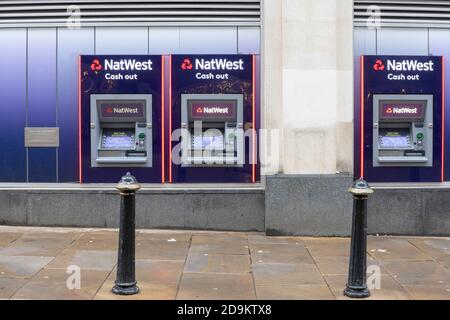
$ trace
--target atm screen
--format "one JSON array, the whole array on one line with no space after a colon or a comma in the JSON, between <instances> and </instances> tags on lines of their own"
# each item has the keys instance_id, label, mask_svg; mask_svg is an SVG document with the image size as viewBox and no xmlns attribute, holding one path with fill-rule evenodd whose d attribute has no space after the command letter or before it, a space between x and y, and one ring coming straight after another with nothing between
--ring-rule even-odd
<instances>
[{"instance_id":1,"label":"atm screen","mask_svg":"<svg viewBox=\"0 0 450 320\"><path fill-rule=\"evenodd\" d=\"M399 149L410 148L411 146L410 134L408 129L385 129L380 131L379 138L379 142L380 148Z\"/></svg>"},{"instance_id":2,"label":"atm screen","mask_svg":"<svg viewBox=\"0 0 450 320\"><path fill-rule=\"evenodd\" d=\"M113 128L115 129L103 129L101 147L107 149L133 149L135 140L134 135L135 135L134 130L128 129L119 129Z\"/></svg>"},{"instance_id":3,"label":"atm screen","mask_svg":"<svg viewBox=\"0 0 450 320\"><path fill-rule=\"evenodd\" d=\"M193 136L193 145L194 149L202 149L219 150L223 149L223 138L220 134L220 136Z\"/></svg>"}]
</instances>

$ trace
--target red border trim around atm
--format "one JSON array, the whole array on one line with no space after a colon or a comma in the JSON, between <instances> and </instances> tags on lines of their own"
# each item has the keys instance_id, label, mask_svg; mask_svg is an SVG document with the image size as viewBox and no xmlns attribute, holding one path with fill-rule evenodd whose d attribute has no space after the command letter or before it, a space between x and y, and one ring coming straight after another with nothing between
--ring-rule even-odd
<instances>
[{"instance_id":1,"label":"red border trim around atm","mask_svg":"<svg viewBox=\"0 0 450 320\"><path fill-rule=\"evenodd\" d=\"M256 113L255 104L256 96L256 72L255 68L256 64L256 57L254 54L252 57L252 183L256 183Z\"/></svg>"},{"instance_id":2,"label":"red border trim around atm","mask_svg":"<svg viewBox=\"0 0 450 320\"><path fill-rule=\"evenodd\" d=\"M168 147L169 157L168 156L169 163L169 167L168 165L169 171L169 183L172 183L172 55L169 55L169 138Z\"/></svg>"},{"instance_id":3,"label":"red border trim around atm","mask_svg":"<svg viewBox=\"0 0 450 320\"><path fill-rule=\"evenodd\" d=\"M161 55L161 182L164 183L165 181L165 154L164 150L165 142L165 127L164 123L165 119L165 111L164 113L165 105L165 82L164 84L165 78L165 57Z\"/></svg>"},{"instance_id":4,"label":"red border trim around atm","mask_svg":"<svg viewBox=\"0 0 450 320\"><path fill-rule=\"evenodd\" d=\"M445 172L444 167L445 153L445 63L444 56L442 56L442 67L442 82L441 86L442 94L442 106L441 104L442 112L442 117L441 122L442 129L441 156L441 182L445 182Z\"/></svg>"},{"instance_id":5,"label":"red border trim around atm","mask_svg":"<svg viewBox=\"0 0 450 320\"><path fill-rule=\"evenodd\" d=\"M360 178L364 178L364 56L361 56L360 63L360 68L361 72L360 77Z\"/></svg>"},{"instance_id":6,"label":"red border trim around atm","mask_svg":"<svg viewBox=\"0 0 450 320\"><path fill-rule=\"evenodd\" d=\"M81 130L81 57L79 54L78 59L78 151L79 179L79 183L82 183L82 151Z\"/></svg>"}]
</instances>

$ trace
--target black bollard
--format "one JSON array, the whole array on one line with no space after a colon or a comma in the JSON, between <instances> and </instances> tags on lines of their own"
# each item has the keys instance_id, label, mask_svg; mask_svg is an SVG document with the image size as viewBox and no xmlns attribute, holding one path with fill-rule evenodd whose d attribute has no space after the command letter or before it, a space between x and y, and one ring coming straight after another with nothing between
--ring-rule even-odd
<instances>
[{"instance_id":1,"label":"black bollard","mask_svg":"<svg viewBox=\"0 0 450 320\"><path fill-rule=\"evenodd\" d=\"M349 265L349 272L347 284L343 294L352 298L365 298L370 296L370 291L368 290L366 278L367 259L366 255L367 247L367 203L368 195L374 192L373 191L366 181L361 178L355 182L349 190L349 191L353 196L353 215L351 241Z\"/></svg>"},{"instance_id":2,"label":"black bollard","mask_svg":"<svg viewBox=\"0 0 450 320\"><path fill-rule=\"evenodd\" d=\"M115 294L122 295L130 295L137 294L139 291L135 277L135 193L141 188L135 177L128 172L125 176L123 176L116 187L119 191L121 196L120 213L120 219L119 240L118 253L117 274L115 284L111 291Z\"/></svg>"}]
</instances>

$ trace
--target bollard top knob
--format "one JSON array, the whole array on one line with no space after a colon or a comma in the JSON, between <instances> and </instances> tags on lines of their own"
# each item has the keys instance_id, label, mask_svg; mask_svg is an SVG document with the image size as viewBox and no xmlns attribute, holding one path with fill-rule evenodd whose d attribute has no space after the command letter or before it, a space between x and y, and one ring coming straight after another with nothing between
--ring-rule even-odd
<instances>
[{"instance_id":1,"label":"bollard top knob","mask_svg":"<svg viewBox=\"0 0 450 320\"><path fill-rule=\"evenodd\" d=\"M370 187L369 185L364 179L360 178L361 179L355 180L353 184L348 190L348 192L352 193L353 195L360 196L366 196L373 193L373 191Z\"/></svg>"},{"instance_id":2,"label":"bollard top knob","mask_svg":"<svg viewBox=\"0 0 450 320\"><path fill-rule=\"evenodd\" d=\"M138 191L141 187L136 178L129 172L127 172L120 180L116 188L118 190L121 192L133 192Z\"/></svg>"}]
</instances>

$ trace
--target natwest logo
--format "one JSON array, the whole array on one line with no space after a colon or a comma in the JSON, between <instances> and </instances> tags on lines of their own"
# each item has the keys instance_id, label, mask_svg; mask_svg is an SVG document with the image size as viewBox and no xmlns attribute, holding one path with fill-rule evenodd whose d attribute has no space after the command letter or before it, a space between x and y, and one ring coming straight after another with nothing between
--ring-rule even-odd
<instances>
[{"instance_id":1,"label":"natwest logo","mask_svg":"<svg viewBox=\"0 0 450 320\"><path fill-rule=\"evenodd\" d=\"M112 113L119 114L138 114L140 110L136 107L132 108L128 107L116 107L112 108L108 108L107 111L109 113L114 112Z\"/></svg>"},{"instance_id":2,"label":"natwest logo","mask_svg":"<svg viewBox=\"0 0 450 320\"><path fill-rule=\"evenodd\" d=\"M419 71L419 72L423 71L425 72L430 71L434 71L434 62L431 60L427 62L420 62L417 60L398 60L392 59L394 60L387 60L387 70L390 71Z\"/></svg>"},{"instance_id":3,"label":"natwest logo","mask_svg":"<svg viewBox=\"0 0 450 320\"><path fill-rule=\"evenodd\" d=\"M373 68L375 71L383 71L385 68L384 64L382 60L378 59L378 61L377 59L374 65Z\"/></svg>"},{"instance_id":4,"label":"natwest logo","mask_svg":"<svg viewBox=\"0 0 450 320\"><path fill-rule=\"evenodd\" d=\"M122 59L115 61L117 60L111 59L105 59L104 63L105 65L105 70L122 71L128 71L128 70L132 71L136 70L137 71L148 71L153 70L153 61L149 59L150 60L144 61L136 61L136 59Z\"/></svg>"},{"instance_id":5,"label":"natwest logo","mask_svg":"<svg viewBox=\"0 0 450 320\"><path fill-rule=\"evenodd\" d=\"M198 70L244 70L244 62L242 59L236 60L231 60L224 58L216 58L208 60L202 59L197 59L199 58L195 59L195 69Z\"/></svg>"},{"instance_id":6,"label":"natwest logo","mask_svg":"<svg viewBox=\"0 0 450 320\"><path fill-rule=\"evenodd\" d=\"M190 70L194 67L193 66L191 62L190 59L186 59L188 58L184 59L182 64L181 67L184 70Z\"/></svg>"},{"instance_id":7,"label":"natwest logo","mask_svg":"<svg viewBox=\"0 0 450 320\"><path fill-rule=\"evenodd\" d=\"M94 71L101 71L103 67L102 68L102 64L100 63L99 59L94 59L91 64L90 67L91 70Z\"/></svg>"},{"instance_id":8,"label":"natwest logo","mask_svg":"<svg viewBox=\"0 0 450 320\"><path fill-rule=\"evenodd\" d=\"M402 107L395 107L391 108L387 108L386 113L400 114L417 114L418 112L418 108ZM392 110L389 110L390 109Z\"/></svg>"},{"instance_id":9,"label":"natwest logo","mask_svg":"<svg viewBox=\"0 0 450 320\"><path fill-rule=\"evenodd\" d=\"M203 108L202 112L208 114L229 114L229 108L227 107L203 107Z\"/></svg>"}]
</instances>

